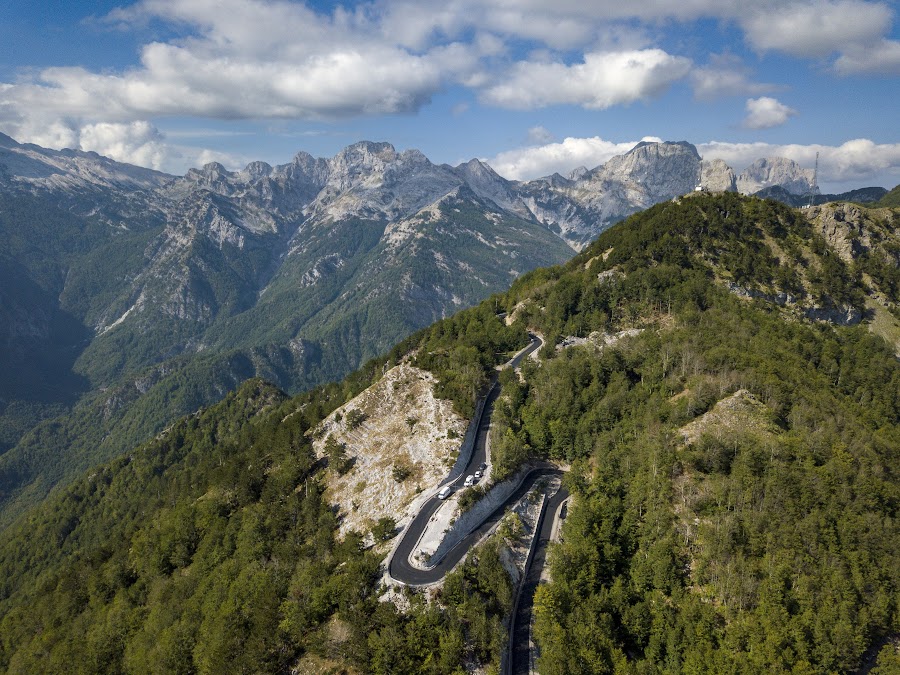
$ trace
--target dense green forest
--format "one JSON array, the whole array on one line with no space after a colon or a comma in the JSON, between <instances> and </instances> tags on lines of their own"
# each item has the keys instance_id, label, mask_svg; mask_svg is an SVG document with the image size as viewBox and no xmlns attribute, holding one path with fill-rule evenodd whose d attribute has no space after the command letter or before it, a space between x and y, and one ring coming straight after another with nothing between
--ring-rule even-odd
<instances>
[{"instance_id":1,"label":"dense green forest","mask_svg":"<svg viewBox=\"0 0 900 675\"><path fill-rule=\"evenodd\" d=\"M350 669L378 673L414 672L455 673L466 657L497 664L503 644L502 620L511 607L512 585L500 562L497 544L487 545L445 581L440 609L413 596L406 614L377 599L380 557L362 548L361 532L335 542L336 514L321 498L324 483L306 431L333 407L360 389L349 383L294 400L256 379L245 384L218 405L179 422L154 441L93 472L42 505L3 535L0 551L0 669L13 673L101 673L282 672L304 657Z\"/></svg>"},{"instance_id":2,"label":"dense green forest","mask_svg":"<svg viewBox=\"0 0 900 675\"><path fill-rule=\"evenodd\" d=\"M833 256L796 212L756 201L724 196L689 203L691 208L656 207L603 235L552 284L541 271L520 282L513 298L528 297L533 309L528 322L552 336L638 328L643 332L599 353L587 347L545 352L550 359L518 380L507 380L502 450L573 462L570 483L576 497L562 543L552 554L553 583L538 590L536 635L542 650L541 673L656 672L852 672L869 648L900 630L900 530L896 521L900 497L900 367L893 349L862 326L843 329L786 319L784 311L763 303L748 304L709 281L725 275L750 288L814 296L816 302L862 304L861 270ZM763 403L763 421L744 413L728 428L712 426L696 442L686 443L677 430L738 390L748 391ZM797 253L792 261L776 260L764 236ZM624 276L603 277L602 271L616 267ZM896 288L880 287L896 301Z\"/></svg>"},{"instance_id":3,"label":"dense green forest","mask_svg":"<svg viewBox=\"0 0 900 675\"><path fill-rule=\"evenodd\" d=\"M161 435L55 493L0 534L0 669L6 672L290 672L457 673L477 663L497 672L514 588L501 563L505 541L495 536L447 579L433 602L408 590L391 602L381 602L381 553L362 547L362 532L336 540L337 517L322 496L329 470L311 452L310 429L406 355L438 377L438 393L468 415L492 368L537 331L546 339L538 361L526 360L521 378L504 372L495 417L492 461L501 476L533 458L559 460L572 468L565 479L573 498L560 543L549 552L552 581L537 591L535 632L541 673L682 673L855 672L867 659L875 674L896 672L897 654L890 641L900 633L900 369L896 349L861 324L845 327L805 319L806 307L867 307L874 293L897 303L890 222L885 239L847 264L798 212L777 203L725 194L698 196L654 207L609 230L567 265L529 272L508 291L418 332L344 381L292 398L257 379L245 384L219 404L179 421ZM579 346L556 348L569 337L584 338Z\"/></svg>"}]
</instances>

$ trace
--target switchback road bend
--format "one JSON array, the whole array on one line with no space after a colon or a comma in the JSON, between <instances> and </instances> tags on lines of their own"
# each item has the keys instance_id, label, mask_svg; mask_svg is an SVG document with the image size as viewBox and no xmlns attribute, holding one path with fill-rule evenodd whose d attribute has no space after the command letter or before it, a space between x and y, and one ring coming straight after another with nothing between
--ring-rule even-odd
<instances>
[{"instance_id":1,"label":"switchback road bend","mask_svg":"<svg viewBox=\"0 0 900 675\"><path fill-rule=\"evenodd\" d=\"M500 517L511 500L521 498L520 492L531 487L540 475L529 474L522 486L496 510L488 516L487 520L453 549L435 566L427 570L418 569L409 563L409 558L425 529L431 517L442 503L436 496L426 501L407 529L389 562L388 571L390 576L397 581L410 585L423 585L437 582L450 570ZM496 372L492 377L480 420L473 450L465 470L449 485L455 488L482 463L487 461L487 439L494 404L499 394ZM517 368L523 359L543 345L542 339L530 334L531 344L508 363L509 367Z\"/></svg>"}]
</instances>

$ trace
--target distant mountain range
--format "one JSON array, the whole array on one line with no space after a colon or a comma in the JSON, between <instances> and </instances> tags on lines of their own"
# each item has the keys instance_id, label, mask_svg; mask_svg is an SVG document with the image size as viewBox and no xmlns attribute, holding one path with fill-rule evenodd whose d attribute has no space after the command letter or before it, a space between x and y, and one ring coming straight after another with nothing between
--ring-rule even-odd
<instances>
[{"instance_id":1,"label":"distant mountain range","mask_svg":"<svg viewBox=\"0 0 900 675\"><path fill-rule=\"evenodd\" d=\"M505 288L524 271L565 261L613 223L638 210L693 190L700 180L709 190L782 190L793 199L811 191L811 172L784 158L760 160L738 175L722 161L705 162L690 143L644 143L599 167L525 182L507 181L478 159L457 166L435 165L416 149L399 153L388 143L359 142L324 160L301 152L290 163L275 167L258 161L235 173L214 162L179 177L120 163L90 152L50 150L0 137L0 294L0 505L20 493L32 499L62 477L113 455L161 429L172 418L217 400L242 380L259 374L292 392L338 378L408 334Z\"/></svg>"}]
</instances>

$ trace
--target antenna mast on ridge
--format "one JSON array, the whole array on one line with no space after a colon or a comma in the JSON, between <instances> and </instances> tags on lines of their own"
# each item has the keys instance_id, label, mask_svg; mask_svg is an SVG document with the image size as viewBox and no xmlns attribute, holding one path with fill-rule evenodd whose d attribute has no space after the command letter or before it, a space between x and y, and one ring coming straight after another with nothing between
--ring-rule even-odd
<instances>
[{"instance_id":1,"label":"antenna mast on ridge","mask_svg":"<svg viewBox=\"0 0 900 675\"><path fill-rule=\"evenodd\" d=\"M814 169L814 173L810 190L810 197L808 206L815 206L815 197L819 194L819 190L817 182L817 178L819 158L819 152L817 152L815 162Z\"/></svg>"}]
</instances>

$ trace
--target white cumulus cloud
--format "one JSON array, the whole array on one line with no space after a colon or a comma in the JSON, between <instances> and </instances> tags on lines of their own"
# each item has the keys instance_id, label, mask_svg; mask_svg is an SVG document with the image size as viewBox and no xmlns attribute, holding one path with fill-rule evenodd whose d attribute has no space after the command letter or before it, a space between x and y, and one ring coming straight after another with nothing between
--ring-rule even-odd
<instances>
[{"instance_id":1,"label":"white cumulus cloud","mask_svg":"<svg viewBox=\"0 0 900 675\"><path fill-rule=\"evenodd\" d=\"M94 151L102 155L121 161L152 168L160 169L164 166L166 158L166 144L160 132L145 120L128 123L100 123L87 125L79 130L79 148L86 151Z\"/></svg>"},{"instance_id":2,"label":"white cumulus cloud","mask_svg":"<svg viewBox=\"0 0 900 675\"><path fill-rule=\"evenodd\" d=\"M845 49L849 45L870 44L879 40L890 28L893 12L886 3L857 0L814 0L810 2L789 2L772 5L768 4L755 5L741 21L750 43L759 50L776 50L797 56L812 57L823 57Z\"/></svg>"},{"instance_id":3,"label":"white cumulus cloud","mask_svg":"<svg viewBox=\"0 0 900 675\"><path fill-rule=\"evenodd\" d=\"M671 55L660 49L647 49L616 52L585 53L584 62L571 65L555 62L524 61L515 64L507 75L482 91L482 100L497 106L519 109L530 109L559 104L575 104L591 109L605 109L615 105L626 104L660 95L674 82L685 77L690 70L691 62L686 58Z\"/></svg>"},{"instance_id":4,"label":"white cumulus cloud","mask_svg":"<svg viewBox=\"0 0 900 675\"><path fill-rule=\"evenodd\" d=\"M120 122L170 115L186 115L220 119L285 118L313 119L416 111L449 81L473 75L478 70L480 51L497 49L490 39L471 44L444 43L418 54L379 37L367 20L338 10L332 16L320 15L297 3L252 0L199 0L188 2L173 0L147 0L131 8L114 12L111 18L122 23L161 17L188 35L176 40L149 43L141 49L140 66L120 72L97 73L78 67L46 68L30 79L4 85L0 122L14 133L24 117L79 119L84 122Z\"/></svg>"},{"instance_id":5,"label":"white cumulus cloud","mask_svg":"<svg viewBox=\"0 0 900 675\"><path fill-rule=\"evenodd\" d=\"M748 99L746 103L747 115L743 123L746 128L759 130L779 126L787 122L789 118L796 115L797 111L770 97L761 97L756 99Z\"/></svg>"},{"instance_id":6,"label":"white cumulus cloud","mask_svg":"<svg viewBox=\"0 0 900 675\"><path fill-rule=\"evenodd\" d=\"M690 74L690 79L696 99L706 101L727 96L750 95L757 95L767 93L780 88L773 84L754 82L751 78L751 72L737 56L727 54L717 55L710 56L710 63L706 66L694 68Z\"/></svg>"},{"instance_id":7,"label":"white cumulus cloud","mask_svg":"<svg viewBox=\"0 0 900 675\"><path fill-rule=\"evenodd\" d=\"M835 61L834 67L836 72L841 75L873 74L894 75L900 75L900 41L884 39L874 44L856 47L851 47Z\"/></svg>"}]
</instances>

